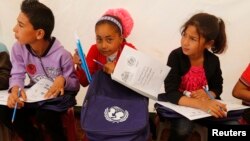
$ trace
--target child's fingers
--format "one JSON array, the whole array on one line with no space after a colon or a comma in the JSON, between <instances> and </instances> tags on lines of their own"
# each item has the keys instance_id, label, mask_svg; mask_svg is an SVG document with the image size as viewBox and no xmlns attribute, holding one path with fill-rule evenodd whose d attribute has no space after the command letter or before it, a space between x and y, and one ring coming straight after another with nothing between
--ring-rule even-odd
<instances>
[{"instance_id":1,"label":"child's fingers","mask_svg":"<svg viewBox=\"0 0 250 141\"><path fill-rule=\"evenodd\" d=\"M9 97L7 102L7 106L10 108L14 108L15 104L15 100L14 99Z\"/></svg>"},{"instance_id":2,"label":"child's fingers","mask_svg":"<svg viewBox=\"0 0 250 141\"><path fill-rule=\"evenodd\" d=\"M55 88L51 88L45 95L45 98L54 98L61 95L64 95L64 88L60 88L56 89Z\"/></svg>"},{"instance_id":3,"label":"child's fingers","mask_svg":"<svg viewBox=\"0 0 250 141\"><path fill-rule=\"evenodd\" d=\"M19 109L23 107L24 107L24 102L22 101L18 98L17 104L18 104L17 108Z\"/></svg>"},{"instance_id":4,"label":"child's fingers","mask_svg":"<svg viewBox=\"0 0 250 141\"><path fill-rule=\"evenodd\" d=\"M227 114L225 104L223 104L215 100L210 101L213 102L211 104L213 105L209 106L209 108L211 111L211 115L212 115L217 118L223 118L227 116Z\"/></svg>"},{"instance_id":5,"label":"child's fingers","mask_svg":"<svg viewBox=\"0 0 250 141\"><path fill-rule=\"evenodd\" d=\"M214 110L213 108L213 113L215 114L217 118L222 118L226 117L226 113L220 109L221 108L217 106Z\"/></svg>"},{"instance_id":6,"label":"child's fingers","mask_svg":"<svg viewBox=\"0 0 250 141\"><path fill-rule=\"evenodd\" d=\"M54 91L52 88L50 88L47 93L46 93L44 97L45 99L53 97Z\"/></svg>"},{"instance_id":7,"label":"child's fingers","mask_svg":"<svg viewBox=\"0 0 250 141\"><path fill-rule=\"evenodd\" d=\"M220 108L220 110L225 111L223 112L227 112L226 104L219 102L220 101L215 101L217 102L216 105L216 106Z\"/></svg>"},{"instance_id":8,"label":"child's fingers","mask_svg":"<svg viewBox=\"0 0 250 141\"><path fill-rule=\"evenodd\" d=\"M64 88L61 88L60 93L60 95L64 95Z\"/></svg>"}]
</instances>

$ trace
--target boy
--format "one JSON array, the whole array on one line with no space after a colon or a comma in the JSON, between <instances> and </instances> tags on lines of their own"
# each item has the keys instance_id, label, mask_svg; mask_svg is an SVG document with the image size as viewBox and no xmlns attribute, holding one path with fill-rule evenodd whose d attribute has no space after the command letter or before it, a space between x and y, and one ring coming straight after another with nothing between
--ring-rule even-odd
<instances>
[{"instance_id":1,"label":"boy","mask_svg":"<svg viewBox=\"0 0 250 141\"><path fill-rule=\"evenodd\" d=\"M11 57L13 67L11 71L10 85L9 88L10 94L8 99L7 106L0 106L0 121L4 123L9 128L14 131L25 141L30 141L43 140L43 136L41 135L40 128L34 127L29 117L34 117L44 132L49 135L53 141L65 141L66 139L62 126L61 115L65 113L69 107L73 107L76 103L75 96L79 90L80 87L78 79L76 77L71 54L63 48L59 41L54 37L50 37L54 27L54 16L52 12L48 7L36 0L24 0L21 5L21 11L17 19L17 24L14 28L15 36L18 42L13 45ZM54 81L45 96L45 98L49 98L53 97L53 99L32 103L25 103L26 97L24 89L24 84L25 74L27 74L33 84L44 78ZM16 103L18 104L18 109L16 115L15 121L11 124L12 113ZM18 91L21 87L21 93L20 97L25 101L21 101L18 97Z\"/></svg>"}]
</instances>

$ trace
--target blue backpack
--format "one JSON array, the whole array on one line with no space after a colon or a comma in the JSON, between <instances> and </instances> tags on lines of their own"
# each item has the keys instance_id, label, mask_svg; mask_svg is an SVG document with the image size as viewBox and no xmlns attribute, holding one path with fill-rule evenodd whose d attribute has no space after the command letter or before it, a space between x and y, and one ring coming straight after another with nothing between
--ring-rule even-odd
<instances>
[{"instance_id":1,"label":"blue backpack","mask_svg":"<svg viewBox=\"0 0 250 141\"><path fill-rule=\"evenodd\" d=\"M81 113L81 128L85 131L87 136L90 141L146 141L149 136L149 123L148 102L148 98L145 97L133 91L126 87L111 79L111 76L107 74L102 71L97 71L93 76L92 82L90 84L87 93L83 102Z\"/></svg>"}]
</instances>

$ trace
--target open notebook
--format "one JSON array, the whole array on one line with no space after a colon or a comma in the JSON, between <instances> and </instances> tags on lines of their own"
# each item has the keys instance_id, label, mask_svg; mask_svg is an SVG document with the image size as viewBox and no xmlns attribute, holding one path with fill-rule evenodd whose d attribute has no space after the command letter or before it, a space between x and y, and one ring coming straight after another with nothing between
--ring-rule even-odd
<instances>
[{"instance_id":1,"label":"open notebook","mask_svg":"<svg viewBox=\"0 0 250 141\"><path fill-rule=\"evenodd\" d=\"M27 101L24 101L29 103L36 102L46 100L48 100L44 98L44 96L47 92L50 87L53 83L51 80L47 79L42 79L39 81L30 88L25 90L27 98ZM2 90L4 91L0 91L0 105L7 105L7 100L9 95L8 90Z\"/></svg>"},{"instance_id":2,"label":"open notebook","mask_svg":"<svg viewBox=\"0 0 250 141\"><path fill-rule=\"evenodd\" d=\"M173 110L178 113L186 117L190 120L193 120L208 117L212 115L210 114L209 114L199 109L183 106L178 105L174 104L173 104L169 102L155 101L159 104ZM250 108L249 106L247 106L237 103L226 101L219 100L221 101L219 102L226 104L227 109L228 113L230 111L246 109L246 108Z\"/></svg>"}]
</instances>

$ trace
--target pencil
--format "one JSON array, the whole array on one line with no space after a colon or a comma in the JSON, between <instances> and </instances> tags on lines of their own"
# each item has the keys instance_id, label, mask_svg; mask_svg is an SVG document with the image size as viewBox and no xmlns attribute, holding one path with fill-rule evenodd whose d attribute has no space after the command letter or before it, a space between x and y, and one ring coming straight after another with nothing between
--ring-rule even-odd
<instances>
[{"instance_id":1,"label":"pencil","mask_svg":"<svg viewBox=\"0 0 250 141\"><path fill-rule=\"evenodd\" d=\"M88 82L90 83L92 79L91 76L87 63L85 58L85 54L84 54L80 40L76 33L75 34L76 42L78 54L82 62L81 65L82 68L85 72Z\"/></svg>"},{"instance_id":2,"label":"pencil","mask_svg":"<svg viewBox=\"0 0 250 141\"><path fill-rule=\"evenodd\" d=\"M93 60L94 62L101 66L104 66L102 63L94 59Z\"/></svg>"},{"instance_id":3,"label":"pencil","mask_svg":"<svg viewBox=\"0 0 250 141\"><path fill-rule=\"evenodd\" d=\"M11 122L12 120L12 124L13 123L15 119L17 107L18 103L16 102L13 113L12 118ZM18 90L18 99L20 97L21 89L20 87Z\"/></svg>"}]
</instances>

